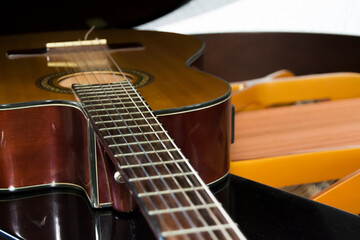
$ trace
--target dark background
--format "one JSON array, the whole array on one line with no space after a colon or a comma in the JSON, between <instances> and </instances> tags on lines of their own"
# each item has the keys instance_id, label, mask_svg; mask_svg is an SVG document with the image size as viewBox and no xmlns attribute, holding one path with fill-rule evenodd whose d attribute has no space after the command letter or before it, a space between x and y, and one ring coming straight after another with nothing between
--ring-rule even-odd
<instances>
[{"instance_id":1,"label":"dark background","mask_svg":"<svg viewBox=\"0 0 360 240\"><path fill-rule=\"evenodd\" d=\"M41 0L25 1L5 0L0 2L0 20L1 26L0 31L0 35L5 35L23 33L29 33L49 31L74 30L87 29L94 25L98 28L130 28L150 21L166 14L174 10L190 0L103 0L99 1L91 0L59 1L47 1Z\"/></svg>"}]
</instances>

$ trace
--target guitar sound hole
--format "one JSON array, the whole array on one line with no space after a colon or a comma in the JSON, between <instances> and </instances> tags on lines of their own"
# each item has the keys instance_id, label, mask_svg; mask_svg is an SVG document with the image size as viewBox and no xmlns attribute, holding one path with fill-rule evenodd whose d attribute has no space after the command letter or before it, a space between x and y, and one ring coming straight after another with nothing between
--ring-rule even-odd
<instances>
[{"instance_id":1,"label":"guitar sound hole","mask_svg":"<svg viewBox=\"0 0 360 240\"><path fill-rule=\"evenodd\" d=\"M78 83L83 84L101 84L114 82L119 81L124 81L125 78L131 82L136 88L140 88L152 82L153 78L150 74L139 70L127 69L122 69L123 73L116 71L103 71L81 72L59 72L50 74L38 79L36 83L38 87L52 92L72 94L71 86Z\"/></svg>"},{"instance_id":2,"label":"guitar sound hole","mask_svg":"<svg viewBox=\"0 0 360 240\"><path fill-rule=\"evenodd\" d=\"M62 77L57 80L57 84L61 87L66 88L71 88L72 84L104 84L108 83L121 82L127 80L131 82L135 81L134 80L134 77L129 74L123 74L119 72L82 72L80 73L76 73L68 75Z\"/></svg>"}]
</instances>

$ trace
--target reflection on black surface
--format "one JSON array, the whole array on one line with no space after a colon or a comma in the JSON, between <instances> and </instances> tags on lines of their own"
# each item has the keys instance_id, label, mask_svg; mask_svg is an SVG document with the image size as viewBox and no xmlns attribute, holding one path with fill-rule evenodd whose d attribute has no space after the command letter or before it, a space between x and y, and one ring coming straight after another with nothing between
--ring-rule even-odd
<instances>
[{"instance_id":1,"label":"reflection on black surface","mask_svg":"<svg viewBox=\"0 0 360 240\"><path fill-rule=\"evenodd\" d=\"M238 224L241 230L248 239L360 239L360 218L355 215L300 197L242 178L230 175L230 177L212 189L225 208ZM27 239L141 239L154 239L153 234L139 211L128 213L118 213L108 209L95 210L90 207L87 200L81 193L72 190L56 189L52 189L44 191L38 191L14 194L0 194L0 229L16 237ZM5 239L4 235L0 230L0 235Z\"/></svg>"},{"instance_id":2,"label":"reflection on black surface","mask_svg":"<svg viewBox=\"0 0 360 240\"><path fill-rule=\"evenodd\" d=\"M230 213L236 222L239 224L240 228L249 239L360 239L360 217L295 195L235 176L231 176L231 183L229 186Z\"/></svg>"}]
</instances>

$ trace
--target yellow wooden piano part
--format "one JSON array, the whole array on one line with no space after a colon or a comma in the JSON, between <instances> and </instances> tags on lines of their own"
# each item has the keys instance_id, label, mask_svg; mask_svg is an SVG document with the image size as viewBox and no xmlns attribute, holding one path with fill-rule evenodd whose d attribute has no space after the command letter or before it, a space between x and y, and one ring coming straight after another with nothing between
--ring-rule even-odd
<instances>
[{"instance_id":1,"label":"yellow wooden piano part","mask_svg":"<svg viewBox=\"0 0 360 240\"><path fill-rule=\"evenodd\" d=\"M355 214L360 214L360 129L355 128L360 125L360 74L351 72L318 74L301 76L294 76L290 71L280 70L261 79L232 83L232 102L235 107L235 140L231 150L231 173L262 183L275 187L280 187L319 182L336 179L335 183L310 198L314 200ZM303 138L307 139L306 148L296 148L293 143ZM244 141L259 145L246 153L251 146L245 146ZM278 149L282 143L290 148L286 153ZM277 129L270 129L269 125L275 125L268 121L276 121ZM266 147L262 141L267 142L271 145L268 150L264 151ZM338 133L331 133L332 129L339 127L346 130L333 130ZM274 137L274 132L283 134L278 138ZM316 132L317 123L322 132ZM342 132L349 137L341 138ZM274 116L281 120L271 120ZM289 123L299 123L293 126ZM323 143L329 141L329 146ZM285 130L288 136L283 135ZM329 135L323 134L329 131Z\"/></svg>"}]
</instances>

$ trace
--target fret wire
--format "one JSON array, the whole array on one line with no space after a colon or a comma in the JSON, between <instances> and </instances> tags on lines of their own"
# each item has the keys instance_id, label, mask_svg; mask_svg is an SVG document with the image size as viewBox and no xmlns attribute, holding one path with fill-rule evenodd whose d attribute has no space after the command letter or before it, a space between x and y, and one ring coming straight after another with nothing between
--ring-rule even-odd
<instances>
[{"instance_id":1,"label":"fret wire","mask_svg":"<svg viewBox=\"0 0 360 240\"><path fill-rule=\"evenodd\" d=\"M99 131L108 130L124 129L129 129L126 127L123 126L119 127L110 127L100 128ZM128 127L130 128L135 128L138 126L132 125L130 126ZM141 127L147 127L147 125L140 125L142 126L138 125ZM158 126L154 124L153 124L151 125Z\"/></svg>"},{"instance_id":2,"label":"fret wire","mask_svg":"<svg viewBox=\"0 0 360 240\"><path fill-rule=\"evenodd\" d=\"M100 121L96 121L95 124L107 123L122 122L136 121L145 120L142 118L131 118L133 119L116 120L110 121L112 120ZM156 118L148 118L148 120L152 119L152 120Z\"/></svg>"},{"instance_id":3,"label":"fret wire","mask_svg":"<svg viewBox=\"0 0 360 240\"><path fill-rule=\"evenodd\" d=\"M179 151L178 147L173 149L168 149L158 150L148 151L140 152L128 153L116 154L113 156L118 157L122 157L131 156L140 155L153 154L159 152L159 153L163 152L172 151Z\"/></svg>"},{"instance_id":4,"label":"fret wire","mask_svg":"<svg viewBox=\"0 0 360 240\"><path fill-rule=\"evenodd\" d=\"M153 210L149 211L149 214L152 215L159 215L168 213L172 212L189 211L193 210L194 208L198 209L213 208L217 207L217 205L212 203L212 204L201 205L197 205L189 207L190 206L185 206L178 208L163 209L157 210Z\"/></svg>"},{"instance_id":5,"label":"fret wire","mask_svg":"<svg viewBox=\"0 0 360 240\"><path fill-rule=\"evenodd\" d=\"M178 235L189 234L193 233L209 231L209 230L213 231L215 230L230 229L232 228L231 224L223 224L219 225L215 225L202 227L196 227L187 229L168 231L162 232L162 236L165 237L175 236ZM228 238L226 239L230 239L232 238Z\"/></svg>"},{"instance_id":6,"label":"fret wire","mask_svg":"<svg viewBox=\"0 0 360 240\"><path fill-rule=\"evenodd\" d=\"M92 109L88 110L88 112L102 111L110 110L111 111L116 110L116 108L112 108L106 109L102 108L100 109L94 109L96 110Z\"/></svg>"},{"instance_id":7,"label":"fret wire","mask_svg":"<svg viewBox=\"0 0 360 240\"><path fill-rule=\"evenodd\" d=\"M184 191L184 192L200 190L204 190L204 189L201 185L201 187L181 188L177 189L163 190L154 192L150 192L140 193L137 195L140 197L154 196L160 194L181 193L180 192Z\"/></svg>"},{"instance_id":8,"label":"fret wire","mask_svg":"<svg viewBox=\"0 0 360 240\"><path fill-rule=\"evenodd\" d=\"M129 104L138 103L142 103L142 101L135 101L134 99L134 102L120 102L116 103L113 102L109 105L120 104ZM90 100L92 99L83 101L81 102L85 103L97 102L100 100ZM105 101L109 100L110 101L111 101L110 97L109 99L102 99ZM114 100L113 98L112 100Z\"/></svg>"},{"instance_id":9,"label":"fret wire","mask_svg":"<svg viewBox=\"0 0 360 240\"><path fill-rule=\"evenodd\" d=\"M105 87L103 89L105 90L103 91L100 89L99 89L100 91L99 92L105 92L109 90L111 91L112 89L116 90L121 89L121 90L124 88L118 87L114 86L116 87L111 88L113 89ZM82 89L77 91L80 93L93 92L97 92L97 90L91 89ZM128 87L128 89L132 89L130 88Z\"/></svg>"},{"instance_id":10,"label":"fret wire","mask_svg":"<svg viewBox=\"0 0 360 240\"><path fill-rule=\"evenodd\" d=\"M171 164L177 162L177 163L182 162L189 161L184 159L180 159L178 160L172 160L164 161L149 163L136 164L132 164L121 167L121 169L134 168L143 166L143 167L147 166L156 165Z\"/></svg>"},{"instance_id":11,"label":"fret wire","mask_svg":"<svg viewBox=\"0 0 360 240\"><path fill-rule=\"evenodd\" d=\"M119 116L119 113L109 114L111 113L107 114L93 115L91 116L93 117L105 117L110 115L111 116ZM137 112L133 112L131 113L120 113L120 114L124 116L125 114L125 116L129 116L138 114L142 114ZM144 112L145 114L149 114L151 112Z\"/></svg>"},{"instance_id":12,"label":"fret wire","mask_svg":"<svg viewBox=\"0 0 360 240\"><path fill-rule=\"evenodd\" d=\"M106 93L108 92L112 94L107 95L110 96L114 96L118 93L119 96L126 96L126 94L121 93L124 91L118 91L114 89L114 91L97 91L98 94L99 93ZM86 92L81 92L77 94L80 96L86 96L86 95L90 98L96 95L93 95L91 94L96 93L96 91L90 91ZM103 97L107 97L107 96L102 94L103 95L99 95L97 96L101 98ZM90 92L90 96L89 94Z\"/></svg>"},{"instance_id":13,"label":"fret wire","mask_svg":"<svg viewBox=\"0 0 360 240\"><path fill-rule=\"evenodd\" d=\"M103 108L98 108L100 109L95 109L101 111L111 110L109 111L117 110L118 109L123 110L126 108L111 108L107 109ZM132 106L134 107L125 107L128 109L132 109L137 107ZM93 109L87 111L91 112L94 112L96 110Z\"/></svg>"},{"instance_id":14,"label":"fret wire","mask_svg":"<svg viewBox=\"0 0 360 240\"><path fill-rule=\"evenodd\" d=\"M133 102L113 102L111 103L96 104L92 104L92 106L110 106L108 105L113 106L120 105L129 104L133 104ZM141 101L133 101L136 103L141 103Z\"/></svg>"},{"instance_id":15,"label":"fret wire","mask_svg":"<svg viewBox=\"0 0 360 240\"><path fill-rule=\"evenodd\" d=\"M112 144L108 146L110 147L124 146L131 145L141 144L152 143L167 142L171 142L170 140L166 139L162 140L158 140L144 141L135 142L131 142L127 144L123 143L124 144Z\"/></svg>"},{"instance_id":16,"label":"fret wire","mask_svg":"<svg viewBox=\"0 0 360 240\"><path fill-rule=\"evenodd\" d=\"M171 178L172 178L180 176L193 175L195 174L192 172L183 172L181 173L166 174L151 176L145 177L129 178L128 180L131 182L143 181L153 179Z\"/></svg>"},{"instance_id":17,"label":"fret wire","mask_svg":"<svg viewBox=\"0 0 360 240\"><path fill-rule=\"evenodd\" d=\"M94 115L90 116L94 118L96 117L97 118L107 117L110 116L110 117L115 116L119 116L119 114L118 113L112 114L108 113L110 114L106 114Z\"/></svg>"},{"instance_id":18,"label":"fret wire","mask_svg":"<svg viewBox=\"0 0 360 240\"><path fill-rule=\"evenodd\" d=\"M87 89L92 90L97 89L104 90L109 89L113 89L113 86L116 86L114 87L121 85L119 86L123 86L120 84L123 82L119 81L121 82L112 82L110 83L106 78L107 77L102 77L106 79L107 83L105 83L109 85L101 84L103 83L95 84L90 84L92 83L86 84L81 84L82 88L83 89ZM110 85L108 84L112 84L112 86L108 86ZM113 70L111 70L109 71L113 72ZM104 86L101 86L102 85Z\"/></svg>"},{"instance_id":19,"label":"fret wire","mask_svg":"<svg viewBox=\"0 0 360 240\"><path fill-rule=\"evenodd\" d=\"M86 97L91 99L94 98L102 98L100 99L105 98L111 97L124 96L128 96L125 94L107 94L109 95L104 94L100 95L94 95L85 94L81 95L78 96L82 96L88 96ZM136 96L135 94L133 95L129 95L132 96ZM104 93L103 91L102 93Z\"/></svg>"},{"instance_id":20,"label":"fret wire","mask_svg":"<svg viewBox=\"0 0 360 240\"><path fill-rule=\"evenodd\" d=\"M135 136L150 135L155 133L153 132L146 132L144 133L138 133L122 134L116 135L104 136L105 139L112 138L117 138L128 137ZM156 131L156 133L164 133L166 132L160 131Z\"/></svg>"}]
</instances>

